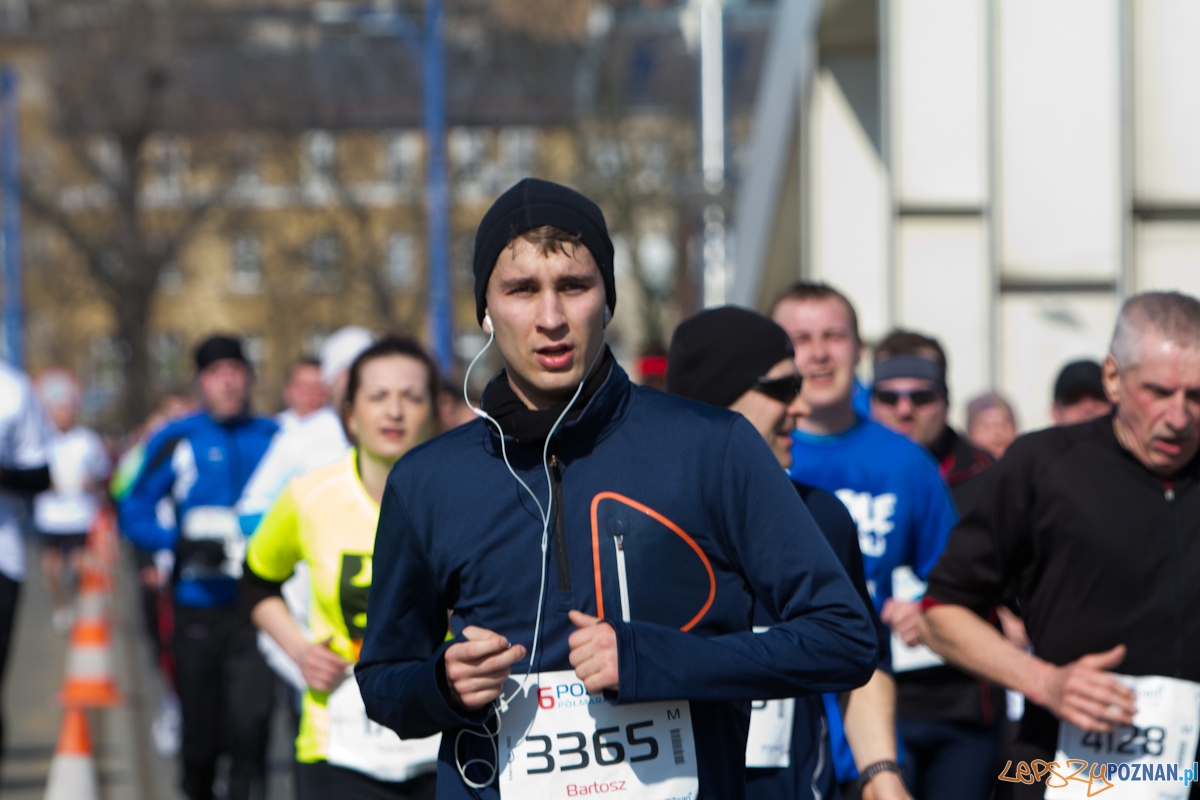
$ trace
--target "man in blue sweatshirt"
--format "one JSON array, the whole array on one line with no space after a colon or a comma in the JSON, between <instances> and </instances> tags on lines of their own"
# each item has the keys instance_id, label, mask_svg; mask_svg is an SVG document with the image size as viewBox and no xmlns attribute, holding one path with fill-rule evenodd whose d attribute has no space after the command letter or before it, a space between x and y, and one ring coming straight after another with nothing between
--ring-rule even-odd
<instances>
[{"instance_id":1,"label":"man in blue sweatshirt","mask_svg":"<svg viewBox=\"0 0 1200 800\"><path fill-rule=\"evenodd\" d=\"M786 289L774 303L771 317L792 337L797 367L804 376L804 397L811 412L799 422L793 438L791 478L833 493L846 505L857 526L868 586L881 619L893 630L891 657L894 674L940 663L929 651L905 645L915 643L922 583L938 558L958 517L952 499L938 472L936 463L924 448L856 412L851 399L856 368L865 347L860 338L855 310L844 296L828 285L800 282ZM859 777L849 750L842 746L835 704L827 697L840 781L847 783ZM963 800L986 796L988 785L948 784L948 790ZM929 797L911 772L912 760L908 760L906 782L918 797Z\"/></svg>"},{"instance_id":2,"label":"man in blue sweatshirt","mask_svg":"<svg viewBox=\"0 0 1200 800\"><path fill-rule=\"evenodd\" d=\"M408 739L443 732L438 777L438 798L539 798L609 794L645 800L742 798L750 700L850 689L868 680L876 662L877 645L868 612L770 450L744 417L633 385L604 345L605 326L615 302L611 245L600 209L573 190L530 178L507 191L485 216L475 241L476 314L501 350L506 367L483 392L482 409L490 418L457 428L405 456L392 471L382 505L364 644L356 674L368 715ZM760 635L750 629L756 597L780 623ZM449 610L463 626L452 642L444 643Z\"/></svg>"},{"instance_id":3,"label":"man in blue sweatshirt","mask_svg":"<svg viewBox=\"0 0 1200 800\"><path fill-rule=\"evenodd\" d=\"M182 712L182 785L189 800L211 799L216 762L221 752L228 752L232 759L228 798L242 800L263 789L266 746L273 696L273 676L257 649L255 629L246 612L238 607L237 582L244 559L245 542L234 507L245 485L278 428L273 420L248 414L249 366L236 339L213 335L196 350L197 385L205 410L168 424L147 443L144 465L131 491L119 507L121 529L134 544L146 551L174 550L175 648L178 693Z\"/></svg>"}]
</instances>

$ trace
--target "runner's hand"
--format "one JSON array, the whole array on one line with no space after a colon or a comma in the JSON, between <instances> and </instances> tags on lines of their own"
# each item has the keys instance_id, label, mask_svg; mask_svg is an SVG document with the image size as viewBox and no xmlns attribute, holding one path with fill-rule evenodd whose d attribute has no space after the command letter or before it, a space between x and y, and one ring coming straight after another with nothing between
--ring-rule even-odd
<instances>
[{"instance_id":1,"label":"runner's hand","mask_svg":"<svg viewBox=\"0 0 1200 800\"><path fill-rule=\"evenodd\" d=\"M577 675L589 693L598 693L604 690L615 690L619 688L616 634L611 625L601 624L602 620L572 609L569 613L570 620L578 629L569 636L570 655L569 659Z\"/></svg>"},{"instance_id":2,"label":"runner's hand","mask_svg":"<svg viewBox=\"0 0 1200 800\"><path fill-rule=\"evenodd\" d=\"M346 668L351 663L329 650L330 637L323 641L309 643L302 652L299 664L304 679L311 688L318 691L332 691L346 678Z\"/></svg>"},{"instance_id":3,"label":"runner's hand","mask_svg":"<svg viewBox=\"0 0 1200 800\"><path fill-rule=\"evenodd\" d=\"M885 602L880 615L881 620L910 647L917 646L920 642L919 635L920 601L904 602L889 598Z\"/></svg>"},{"instance_id":4,"label":"runner's hand","mask_svg":"<svg viewBox=\"0 0 1200 800\"><path fill-rule=\"evenodd\" d=\"M1067 721L1086 731L1112 731L1116 725L1133 725L1136 693L1105 672L1121 663L1126 654L1125 645L1119 645L1106 652L1086 655L1062 667L1049 665L1035 695L1030 698L1048 708L1058 717Z\"/></svg>"},{"instance_id":5,"label":"runner's hand","mask_svg":"<svg viewBox=\"0 0 1200 800\"><path fill-rule=\"evenodd\" d=\"M907 790L900 775L893 772L882 772L871 779L862 791L862 800L913 800L911 795Z\"/></svg>"},{"instance_id":6,"label":"runner's hand","mask_svg":"<svg viewBox=\"0 0 1200 800\"><path fill-rule=\"evenodd\" d=\"M446 680L451 694L451 704L470 711L475 711L484 708L501 694L504 682L509 676L512 665L525 657L527 651L523 645L510 645L507 639L494 632L475 626L467 626L462 632L467 641L454 644L447 648L443 657Z\"/></svg>"}]
</instances>

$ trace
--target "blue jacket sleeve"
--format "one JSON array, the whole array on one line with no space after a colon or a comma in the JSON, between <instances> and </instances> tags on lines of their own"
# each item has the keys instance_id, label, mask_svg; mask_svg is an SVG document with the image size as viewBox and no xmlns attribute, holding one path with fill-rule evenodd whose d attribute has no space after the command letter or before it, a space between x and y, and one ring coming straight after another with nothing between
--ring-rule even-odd
<instances>
[{"instance_id":1,"label":"blue jacket sleeve","mask_svg":"<svg viewBox=\"0 0 1200 800\"><path fill-rule=\"evenodd\" d=\"M921 464L914 464L911 472L912 492L915 502L911 505L915 518L912 522L916 536L913 546L912 568L918 577L925 581L937 562L948 541L950 533L958 521L958 514L950 491L941 478L934 463L929 459L923 459Z\"/></svg>"},{"instance_id":2,"label":"blue jacket sleeve","mask_svg":"<svg viewBox=\"0 0 1200 800\"><path fill-rule=\"evenodd\" d=\"M764 633L741 632L708 638L650 622L612 622L618 638L619 680L618 703L686 698L693 700L746 700L779 698L852 689L867 683L878 661L877 637L869 612L785 473L758 433L740 416L730 427L720 486L709 488L719 493L724 519L718 520L755 596L779 622Z\"/></svg>"},{"instance_id":3,"label":"blue jacket sleeve","mask_svg":"<svg viewBox=\"0 0 1200 800\"><path fill-rule=\"evenodd\" d=\"M125 536L138 547L149 552L174 548L177 537L177 530L165 528L159 524L157 513L157 503L170 492L176 479L172 462L173 451L180 441L180 437L173 426L167 426L150 440L146 448L146 455L142 468L129 493L118 507L120 527Z\"/></svg>"},{"instance_id":4,"label":"blue jacket sleeve","mask_svg":"<svg viewBox=\"0 0 1200 800\"><path fill-rule=\"evenodd\" d=\"M450 706L444 692L442 658L446 647L447 607L434 580L432 568L416 543L413 527L393 484L389 479L382 503L372 562L373 579L368 599L368 624L355 673L369 718L396 731L403 738L425 737L447 729L476 724L487 717L487 712L471 717L464 716Z\"/></svg>"}]
</instances>

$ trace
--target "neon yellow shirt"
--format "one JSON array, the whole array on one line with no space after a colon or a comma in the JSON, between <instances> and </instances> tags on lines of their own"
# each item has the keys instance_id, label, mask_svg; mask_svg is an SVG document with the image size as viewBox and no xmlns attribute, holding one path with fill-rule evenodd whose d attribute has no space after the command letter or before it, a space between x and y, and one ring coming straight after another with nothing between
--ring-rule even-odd
<instances>
[{"instance_id":1,"label":"neon yellow shirt","mask_svg":"<svg viewBox=\"0 0 1200 800\"><path fill-rule=\"evenodd\" d=\"M357 474L355 450L342 460L292 480L263 519L249 543L246 563L256 575L276 583L288 579L299 560L309 563L311 587L310 624L315 642L331 638L331 651L350 661L357 661L366 624L367 598L372 576L371 563L380 508L367 493ZM296 743L296 759L306 764L326 759L328 741L328 717L326 709L327 693L307 688L303 695L302 716Z\"/></svg>"}]
</instances>

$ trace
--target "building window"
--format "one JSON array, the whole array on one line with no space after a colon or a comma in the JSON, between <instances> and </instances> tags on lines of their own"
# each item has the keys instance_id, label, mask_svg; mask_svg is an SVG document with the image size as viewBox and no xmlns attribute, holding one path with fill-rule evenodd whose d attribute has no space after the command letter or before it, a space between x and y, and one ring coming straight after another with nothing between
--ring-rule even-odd
<instances>
[{"instance_id":1,"label":"building window","mask_svg":"<svg viewBox=\"0 0 1200 800\"><path fill-rule=\"evenodd\" d=\"M124 366L127 359L128 345L124 346L110 338L105 337L92 340L88 371L89 377L85 391L84 405L87 413L94 415L100 414L108 410L120 395L124 385Z\"/></svg>"},{"instance_id":2,"label":"building window","mask_svg":"<svg viewBox=\"0 0 1200 800\"><path fill-rule=\"evenodd\" d=\"M498 146L498 159L501 167L508 173L519 176L525 176L534 172L537 141L535 129L527 127L510 127L500 131Z\"/></svg>"},{"instance_id":3,"label":"building window","mask_svg":"<svg viewBox=\"0 0 1200 800\"><path fill-rule=\"evenodd\" d=\"M386 151L385 166L387 180L397 183L413 182L417 179L423 156L423 140L420 133L409 131L390 134L386 139Z\"/></svg>"},{"instance_id":4,"label":"building window","mask_svg":"<svg viewBox=\"0 0 1200 800\"><path fill-rule=\"evenodd\" d=\"M163 293L168 294L177 294L182 290L184 282L184 276L177 260L171 259L162 265L159 272L158 283L158 290Z\"/></svg>"},{"instance_id":5,"label":"building window","mask_svg":"<svg viewBox=\"0 0 1200 800\"><path fill-rule=\"evenodd\" d=\"M333 135L327 131L311 131L304 138L304 153L303 178L306 182L327 182L332 178L335 162L335 141Z\"/></svg>"},{"instance_id":6,"label":"building window","mask_svg":"<svg viewBox=\"0 0 1200 800\"><path fill-rule=\"evenodd\" d=\"M340 244L335 234L322 234L310 240L308 247L309 284L312 291L331 291L337 288L338 282L338 270L340 255Z\"/></svg>"},{"instance_id":7,"label":"building window","mask_svg":"<svg viewBox=\"0 0 1200 800\"><path fill-rule=\"evenodd\" d=\"M121 152L118 144L113 137L105 136L96 136L90 140L87 147L89 160L93 168L104 183L115 183L122 178L124 171Z\"/></svg>"},{"instance_id":8,"label":"building window","mask_svg":"<svg viewBox=\"0 0 1200 800\"><path fill-rule=\"evenodd\" d=\"M182 336L174 332L161 332L151 336L150 349L152 361L152 383L158 390L173 390L185 386L188 379L188 365Z\"/></svg>"},{"instance_id":9,"label":"building window","mask_svg":"<svg viewBox=\"0 0 1200 800\"><path fill-rule=\"evenodd\" d=\"M473 265L474 243L474 237L470 235L461 235L454 237L451 245L450 264L453 280L458 285L462 287L474 285Z\"/></svg>"},{"instance_id":10,"label":"building window","mask_svg":"<svg viewBox=\"0 0 1200 800\"><path fill-rule=\"evenodd\" d=\"M258 375L262 375L262 368L265 358L265 352L266 346L262 336L255 334L245 334L240 337L244 353L254 373Z\"/></svg>"},{"instance_id":11,"label":"building window","mask_svg":"<svg viewBox=\"0 0 1200 800\"><path fill-rule=\"evenodd\" d=\"M260 245L258 235L245 233L235 236L231 244L231 261L232 267L230 289L237 293L253 293L260 290L262 279Z\"/></svg>"},{"instance_id":12,"label":"building window","mask_svg":"<svg viewBox=\"0 0 1200 800\"><path fill-rule=\"evenodd\" d=\"M152 163L155 188L163 195L162 200L177 200L182 193L184 172L186 168L186 156L185 145L179 137L161 136L155 139L152 151Z\"/></svg>"},{"instance_id":13,"label":"building window","mask_svg":"<svg viewBox=\"0 0 1200 800\"><path fill-rule=\"evenodd\" d=\"M385 273L388 285L394 289L401 290L411 290L415 288L417 283L416 251L415 240L413 234L396 232L389 235L386 248L386 254Z\"/></svg>"}]
</instances>

